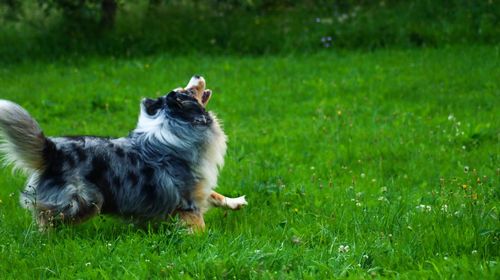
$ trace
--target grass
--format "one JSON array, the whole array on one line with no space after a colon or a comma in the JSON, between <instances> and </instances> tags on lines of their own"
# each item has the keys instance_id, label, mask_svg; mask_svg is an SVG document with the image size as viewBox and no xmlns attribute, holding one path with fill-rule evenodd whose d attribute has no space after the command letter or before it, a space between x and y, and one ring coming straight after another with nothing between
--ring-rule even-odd
<instances>
[{"instance_id":1,"label":"grass","mask_svg":"<svg viewBox=\"0 0 500 280\"><path fill-rule=\"evenodd\" d=\"M203 1L191 0L173 1L120 1L114 28L104 30L100 24L100 5L95 5L96 1L78 1L82 3L94 3L75 10L71 16L64 16L62 9L49 9L57 5L42 5L40 0L23 0L18 13L11 14L0 1L0 64L34 60L42 57L48 61L75 55L107 55L125 58L167 53L184 55L194 53L209 55L269 55L297 53L313 53L324 50L339 49L375 50L390 47L408 48L423 47L441 47L460 44L497 44L500 37L500 6L494 1L446 0L365 1L361 0L339 1L327 0L263 1L236 0L232 1ZM17 20L12 20L12 15L18 15ZM53 1L67 4L67 1ZM149 6L153 2L158 5Z\"/></svg>"},{"instance_id":2,"label":"grass","mask_svg":"<svg viewBox=\"0 0 500 280\"><path fill-rule=\"evenodd\" d=\"M3 279L46 278L140 279L161 277L178 278L300 278L311 279L341 277L362 278L378 277L403 278L499 278L500 206L500 113L500 49L496 47L469 47L409 50L381 50L373 53L351 52L324 52L313 55L252 57L197 56L173 57L159 55L128 60L94 57L78 60L13 64L0 68L0 97L17 102L29 110L49 135L85 134L122 136L135 127L140 97L155 96L185 83L195 73L203 73L214 92L210 107L222 119L230 140L226 163L220 177L218 190L225 195L247 195L249 206L238 212L210 211L206 219L208 232L191 237L173 223L138 227L111 217L99 217L76 227L63 227L47 234L38 233L29 214L19 206L18 197L25 179L7 169L0 170L0 271Z\"/></svg>"}]
</instances>

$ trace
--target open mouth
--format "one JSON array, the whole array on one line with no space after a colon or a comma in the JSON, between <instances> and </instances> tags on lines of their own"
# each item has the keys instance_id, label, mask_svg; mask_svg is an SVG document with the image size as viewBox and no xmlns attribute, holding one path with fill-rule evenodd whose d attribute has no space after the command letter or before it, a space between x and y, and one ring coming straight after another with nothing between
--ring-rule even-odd
<instances>
[{"instance_id":1,"label":"open mouth","mask_svg":"<svg viewBox=\"0 0 500 280\"><path fill-rule=\"evenodd\" d=\"M210 98L212 93L211 90L204 90L202 96L202 103L205 104L207 103Z\"/></svg>"},{"instance_id":2,"label":"open mouth","mask_svg":"<svg viewBox=\"0 0 500 280\"><path fill-rule=\"evenodd\" d=\"M201 76L197 75L194 75L190 80L186 87L178 90L176 91L181 92L192 96L204 107L206 106L212 94L212 90L206 89L206 83L205 79Z\"/></svg>"}]
</instances>

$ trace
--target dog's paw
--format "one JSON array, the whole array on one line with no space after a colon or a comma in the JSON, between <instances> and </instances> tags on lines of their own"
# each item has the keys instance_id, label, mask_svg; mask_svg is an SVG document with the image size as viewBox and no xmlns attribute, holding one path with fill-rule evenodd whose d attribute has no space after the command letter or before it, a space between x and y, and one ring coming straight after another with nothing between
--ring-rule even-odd
<instances>
[{"instance_id":1,"label":"dog's paw","mask_svg":"<svg viewBox=\"0 0 500 280\"><path fill-rule=\"evenodd\" d=\"M234 198L226 198L226 203L227 207L233 210L238 210L247 205L249 204L247 202L244 195L240 197Z\"/></svg>"}]
</instances>

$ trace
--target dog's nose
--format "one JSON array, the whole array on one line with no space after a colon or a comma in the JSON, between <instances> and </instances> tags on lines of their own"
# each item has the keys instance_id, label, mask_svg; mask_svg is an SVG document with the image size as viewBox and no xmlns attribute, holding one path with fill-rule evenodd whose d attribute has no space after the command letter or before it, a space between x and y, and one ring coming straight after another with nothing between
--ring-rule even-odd
<instances>
[{"instance_id":1,"label":"dog's nose","mask_svg":"<svg viewBox=\"0 0 500 280\"><path fill-rule=\"evenodd\" d=\"M204 90L206 85L203 77L199 75L194 75L190 80L188 84L185 88L186 89L190 89L192 88L199 93L200 93Z\"/></svg>"}]
</instances>

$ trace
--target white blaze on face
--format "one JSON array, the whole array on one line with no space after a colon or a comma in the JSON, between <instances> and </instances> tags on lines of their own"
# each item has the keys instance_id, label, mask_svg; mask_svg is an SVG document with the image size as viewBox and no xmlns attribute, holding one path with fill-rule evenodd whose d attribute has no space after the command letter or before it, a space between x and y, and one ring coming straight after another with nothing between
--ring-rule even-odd
<instances>
[{"instance_id":1,"label":"white blaze on face","mask_svg":"<svg viewBox=\"0 0 500 280\"><path fill-rule=\"evenodd\" d=\"M198 93L203 92L205 89L206 84L205 80L202 76L198 76L196 75L192 77L189 82L185 88L186 89L195 88L197 92Z\"/></svg>"},{"instance_id":2,"label":"white blaze on face","mask_svg":"<svg viewBox=\"0 0 500 280\"><path fill-rule=\"evenodd\" d=\"M176 89L175 91L179 92L190 91L200 104L205 107L210 99L211 95L212 95L212 91L208 89L206 89L206 82L205 80L202 76L196 75L191 78L189 82L184 89L180 88Z\"/></svg>"}]
</instances>

